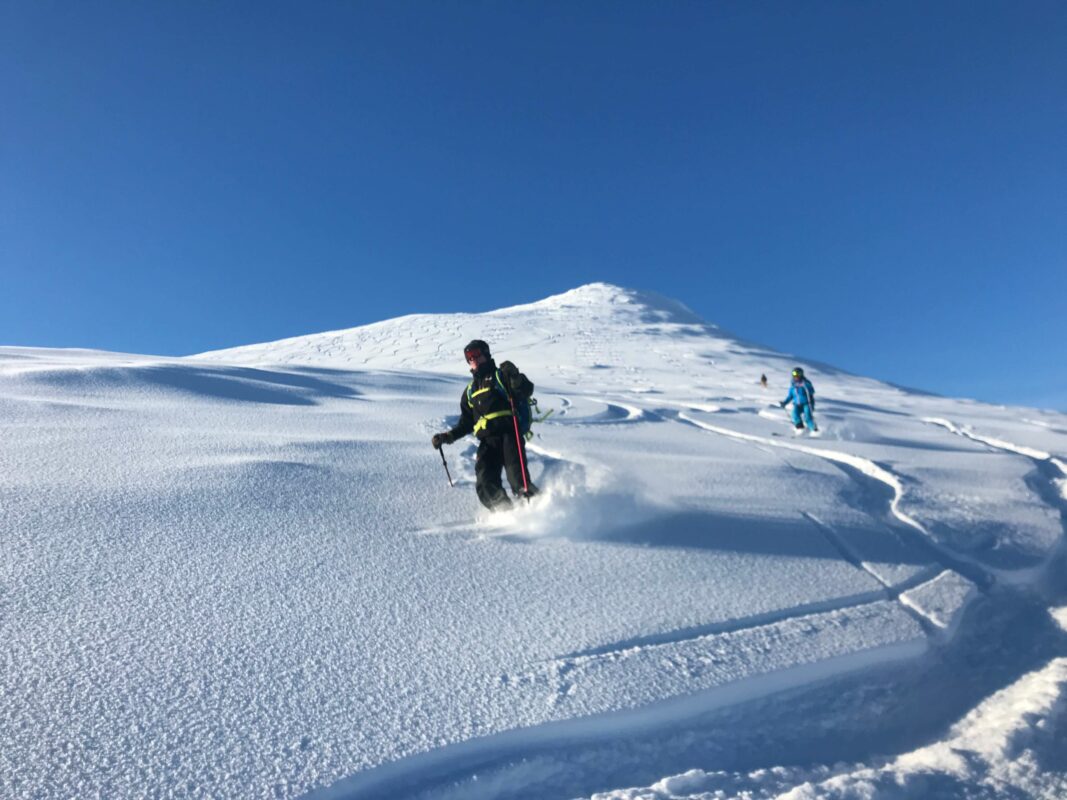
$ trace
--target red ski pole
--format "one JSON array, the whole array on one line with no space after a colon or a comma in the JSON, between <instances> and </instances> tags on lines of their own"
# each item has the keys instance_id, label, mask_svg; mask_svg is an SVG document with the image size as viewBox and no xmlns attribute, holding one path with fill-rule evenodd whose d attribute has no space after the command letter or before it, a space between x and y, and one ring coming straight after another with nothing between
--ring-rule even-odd
<instances>
[{"instance_id":1,"label":"red ski pole","mask_svg":"<svg viewBox=\"0 0 1067 800\"><path fill-rule=\"evenodd\" d=\"M513 397L510 392L507 392L512 413L516 440L516 445L519 457L523 481L524 496L529 503L530 498L526 464L524 454L523 440L520 434L519 430L517 413Z\"/></svg>"}]
</instances>

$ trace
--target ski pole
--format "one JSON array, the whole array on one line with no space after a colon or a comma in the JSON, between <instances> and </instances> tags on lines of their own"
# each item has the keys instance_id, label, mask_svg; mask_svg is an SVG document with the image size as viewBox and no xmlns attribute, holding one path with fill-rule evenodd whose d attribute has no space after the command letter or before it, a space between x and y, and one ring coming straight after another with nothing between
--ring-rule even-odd
<instances>
[{"instance_id":1,"label":"ski pole","mask_svg":"<svg viewBox=\"0 0 1067 800\"><path fill-rule=\"evenodd\" d=\"M452 480L450 474L444 454L443 448L437 448L441 456L442 460L450 486L454 488L454 485Z\"/></svg>"},{"instance_id":2,"label":"ski pole","mask_svg":"<svg viewBox=\"0 0 1067 800\"><path fill-rule=\"evenodd\" d=\"M524 449L519 430L517 413L514 400L512 394L508 392L508 397L512 413L516 442L516 447L518 452L523 481L524 495L528 503L530 502L529 487L527 476L527 469L524 454Z\"/></svg>"}]
</instances>

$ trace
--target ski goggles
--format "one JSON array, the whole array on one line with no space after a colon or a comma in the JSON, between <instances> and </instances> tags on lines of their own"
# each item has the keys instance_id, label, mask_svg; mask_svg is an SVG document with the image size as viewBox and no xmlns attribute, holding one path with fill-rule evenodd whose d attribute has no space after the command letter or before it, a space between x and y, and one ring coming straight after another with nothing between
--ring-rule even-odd
<instances>
[{"instance_id":1,"label":"ski goggles","mask_svg":"<svg viewBox=\"0 0 1067 800\"><path fill-rule=\"evenodd\" d=\"M473 361L477 361L479 357L484 356L483 350L474 348L475 349L469 349L464 351L465 359L469 362Z\"/></svg>"}]
</instances>

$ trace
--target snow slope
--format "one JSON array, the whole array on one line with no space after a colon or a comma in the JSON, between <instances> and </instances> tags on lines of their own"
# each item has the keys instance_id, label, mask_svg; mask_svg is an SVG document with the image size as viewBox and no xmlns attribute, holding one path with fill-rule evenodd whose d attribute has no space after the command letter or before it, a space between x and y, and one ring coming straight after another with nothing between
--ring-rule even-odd
<instances>
[{"instance_id":1,"label":"snow slope","mask_svg":"<svg viewBox=\"0 0 1067 800\"><path fill-rule=\"evenodd\" d=\"M1048 611L1060 607L1067 416L930 396L803 361L816 387L821 438L795 438L780 401L794 359L724 333L672 300L595 283L537 303L482 314L414 315L358 328L176 359L82 351L0 348L2 563L0 567L0 797L319 797L728 796L730 791L848 791L899 778L933 737L950 750L988 727L1012 738L1035 717L1062 719L1063 632ZM491 519L478 509L473 490L473 438L445 449L456 488L450 489L429 436L453 423L466 382L460 349L474 337L488 339L498 360L513 359L535 382L541 410L554 409L530 447L533 478L547 491L530 505ZM869 718L871 685L922 724ZM1064 766L1036 761L1028 787L1054 786ZM1020 655L999 653L990 640L1021 636ZM775 739L781 730L805 732L806 749ZM785 770L777 783L749 777L771 766ZM980 789L991 770L953 779ZM844 725L860 730L847 742L825 733ZM730 720L730 746L714 732Z\"/></svg>"}]
</instances>

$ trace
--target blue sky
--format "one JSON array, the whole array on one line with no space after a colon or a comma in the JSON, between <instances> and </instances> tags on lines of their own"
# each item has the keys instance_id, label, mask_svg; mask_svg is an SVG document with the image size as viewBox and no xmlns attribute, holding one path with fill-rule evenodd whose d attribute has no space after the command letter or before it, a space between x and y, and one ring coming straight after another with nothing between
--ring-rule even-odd
<instances>
[{"instance_id":1,"label":"blue sky","mask_svg":"<svg viewBox=\"0 0 1067 800\"><path fill-rule=\"evenodd\" d=\"M598 279L681 298L706 319L751 340L896 383L996 402L1067 407L1067 4L1048 2L793 2L61 3L14 0L0 8L0 344L81 347L176 355L345 327L415 312L480 311L533 300Z\"/></svg>"}]
</instances>

